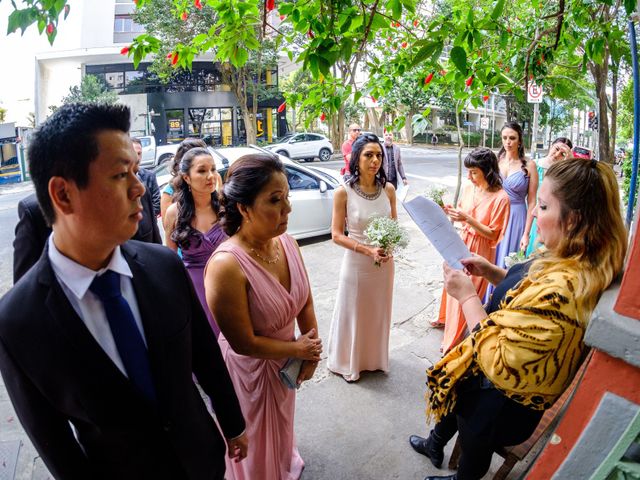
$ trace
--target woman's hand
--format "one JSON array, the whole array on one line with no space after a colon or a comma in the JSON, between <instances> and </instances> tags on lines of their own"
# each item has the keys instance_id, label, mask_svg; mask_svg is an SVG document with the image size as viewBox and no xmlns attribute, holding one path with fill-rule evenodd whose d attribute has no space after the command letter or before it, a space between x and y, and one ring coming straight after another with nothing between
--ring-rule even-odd
<instances>
[{"instance_id":1,"label":"woman's hand","mask_svg":"<svg viewBox=\"0 0 640 480\"><path fill-rule=\"evenodd\" d=\"M316 337L316 329L312 329L298 338L294 343L296 347L297 354L294 357L316 362L320 360L320 355L322 352L322 340Z\"/></svg>"},{"instance_id":2,"label":"woman's hand","mask_svg":"<svg viewBox=\"0 0 640 480\"><path fill-rule=\"evenodd\" d=\"M521 239L520 244L520 251L525 252L526 252L529 242L529 235L528 233L524 233Z\"/></svg>"},{"instance_id":3,"label":"woman's hand","mask_svg":"<svg viewBox=\"0 0 640 480\"><path fill-rule=\"evenodd\" d=\"M235 464L241 461L247 456L248 448L248 439L246 432L236 438L232 439L226 439L228 450L228 455L230 459L235 459Z\"/></svg>"},{"instance_id":4,"label":"woman's hand","mask_svg":"<svg viewBox=\"0 0 640 480\"><path fill-rule=\"evenodd\" d=\"M460 261L465 268L465 272L470 275L482 277L485 277L491 273L494 265L485 258L481 256L475 254L471 257L460 260Z\"/></svg>"},{"instance_id":5,"label":"woman's hand","mask_svg":"<svg viewBox=\"0 0 640 480\"><path fill-rule=\"evenodd\" d=\"M444 208L445 212L453 221L462 222L467 222L469 215L459 209L457 209L450 205L446 205Z\"/></svg>"},{"instance_id":6,"label":"woman's hand","mask_svg":"<svg viewBox=\"0 0 640 480\"><path fill-rule=\"evenodd\" d=\"M384 249L380 247L367 246L367 255L373 258L376 263L380 264L385 263L390 260L392 256L386 253Z\"/></svg>"},{"instance_id":7,"label":"woman's hand","mask_svg":"<svg viewBox=\"0 0 640 480\"><path fill-rule=\"evenodd\" d=\"M317 367L318 363L317 361L304 361L302 364L299 375L297 379L297 385L301 385L303 382L312 378L314 374Z\"/></svg>"},{"instance_id":8,"label":"woman's hand","mask_svg":"<svg viewBox=\"0 0 640 480\"><path fill-rule=\"evenodd\" d=\"M470 278L462 271L451 268L446 262L443 266L444 276L444 286L448 294L457 300L464 299L477 293L475 288Z\"/></svg>"}]
</instances>

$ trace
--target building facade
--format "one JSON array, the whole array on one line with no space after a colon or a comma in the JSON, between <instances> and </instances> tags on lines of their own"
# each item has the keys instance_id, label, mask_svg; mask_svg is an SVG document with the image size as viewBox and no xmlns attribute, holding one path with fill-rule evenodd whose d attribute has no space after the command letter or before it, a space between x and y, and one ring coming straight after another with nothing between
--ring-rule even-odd
<instances>
[{"instance_id":1,"label":"building facade","mask_svg":"<svg viewBox=\"0 0 640 480\"><path fill-rule=\"evenodd\" d=\"M192 71L178 71L168 83L162 83L158 77L148 69L150 63L142 63L135 69L129 58L120 54L120 50L145 30L131 18L136 6L132 0L106 0L99 2L74 2L73 8L79 22L77 37L72 41L77 48L55 50L36 56L36 118L39 123L45 119L52 105L59 101L62 79L66 80L66 88L79 83L84 75L94 75L100 78L107 87L119 95L119 101L130 106L132 113L132 135L154 135L158 144L179 142L186 137L201 137L210 145L226 146L246 143L245 125L238 101L229 84L225 82L219 65L206 58L199 58L194 61ZM277 107L284 101L278 90L278 67L263 71L260 80L265 99L259 101L255 124L258 140L270 142L274 137L284 135L287 129L285 114L277 112Z\"/></svg>"}]
</instances>

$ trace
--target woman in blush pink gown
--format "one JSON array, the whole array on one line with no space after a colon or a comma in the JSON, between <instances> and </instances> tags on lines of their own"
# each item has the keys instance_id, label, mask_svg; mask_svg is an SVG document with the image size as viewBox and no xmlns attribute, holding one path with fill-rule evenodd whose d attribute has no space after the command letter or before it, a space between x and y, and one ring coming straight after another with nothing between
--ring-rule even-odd
<instances>
[{"instance_id":1,"label":"woman in blush pink gown","mask_svg":"<svg viewBox=\"0 0 640 480\"><path fill-rule=\"evenodd\" d=\"M287 388L279 376L279 371L290 357L303 360L297 384L312 377L322 350L306 271L296 241L285 233L290 206L288 199L288 184L282 163L274 156L266 154L244 156L230 167L224 187L222 225L231 238L218 247L205 271L205 283L207 302L220 326L219 342L246 421L249 446L247 458L239 462L227 461L226 479L231 480L294 480L300 478L304 465L295 444L294 430L295 390ZM296 341L295 334L296 319L301 335Z\"/></svg>"}]
</instances>

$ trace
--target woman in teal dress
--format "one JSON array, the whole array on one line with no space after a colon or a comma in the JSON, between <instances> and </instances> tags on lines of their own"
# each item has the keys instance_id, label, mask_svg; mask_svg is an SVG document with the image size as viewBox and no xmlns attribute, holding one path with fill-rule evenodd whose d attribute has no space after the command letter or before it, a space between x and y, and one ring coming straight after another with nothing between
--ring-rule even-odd
<instances>
[{"instance_id":1,"label":"woman in teal dress","mask_svg":"<svg viewBox=\"0 0 640 480\"><path fill-rule=\"evenodd\" d=\"M541 185L547 169L554 163L561 160L566 159L571 157L571 150L573 146L571 140L565 137L558 137L551 143L548 154L547 156L536 161L536 166L539 180L538 185ZM541 246L537 239L538 235L537 228L537 220L534 216L530 231L528 245L526 251L526 257L529 257L535 250Z\"/></svg>"}]
</instances>

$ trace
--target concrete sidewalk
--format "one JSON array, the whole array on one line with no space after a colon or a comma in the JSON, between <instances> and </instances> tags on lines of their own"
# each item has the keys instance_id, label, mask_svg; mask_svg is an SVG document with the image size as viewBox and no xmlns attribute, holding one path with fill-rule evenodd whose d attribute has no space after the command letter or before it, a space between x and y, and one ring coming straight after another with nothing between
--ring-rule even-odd
<instances>
[{"instance_id":1,"label":"concrete sidewalk","mask_svg":"<svg viewBox=\"0 0 640 480\"><path fill-rule=\"evenodd\" d=\"M410 434L427 435L429 431L424 414L425 370L438 360L442 331L431 329L427 321L436 317L439 306L442 282L441 258L399 206L400 221L410 232L411 242L401 258L396 259L393 317L390 344L390 373L364 373L358 382L349 384L326 369L326 359L321 362L314 378L302 386L298 394L295 426L298 446L306 464L303 480L386 480L391 479L422 480L426 474L445 474L448 470L436 470L427 458L413 452L407 442ZM335 300L339 272L344 249L323 238L302 242L301 247L311 282L319 328L325 347ZM0 480L11 479L10 470L17 457L16 480L42 480L51 478L22 429L10 403L4 385L0 383ZM502 460L495 455L491 474L498 469ZM515 479L524 468L520 464L508 478ZM446 450L445 466L453 445L452 441ZM22 442L19 454L15 448Z\"/></svg>"}]
</instances>

